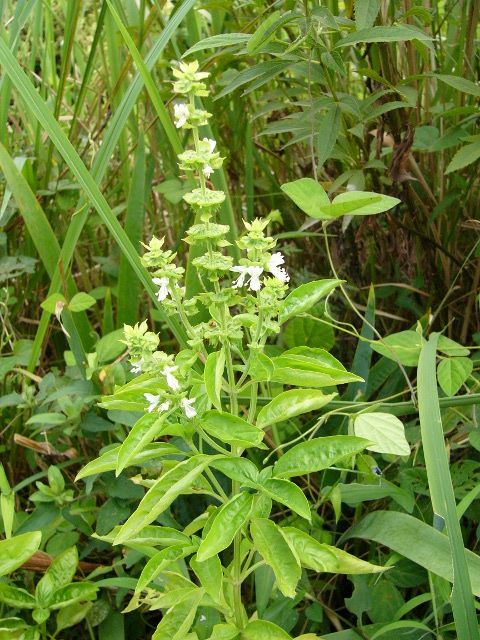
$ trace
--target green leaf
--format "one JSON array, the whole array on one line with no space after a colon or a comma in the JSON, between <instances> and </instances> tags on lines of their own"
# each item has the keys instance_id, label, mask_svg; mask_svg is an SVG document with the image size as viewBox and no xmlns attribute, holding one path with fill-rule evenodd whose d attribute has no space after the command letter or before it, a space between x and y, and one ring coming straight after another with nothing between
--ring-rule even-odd
<instances>
[{"instance_id":1,"label":"green leaf","mask_svg":"<svg viewBox=\"0 0 480 640\"><path fill-rule=\"evenodd\" d=\"M473 361L466 357L453 357L451 358L445 359L440 362L437 369L438 383L446 395L451 396L455 395L460 389L472 372L473 370Z\"/></svg>"},{"instance_id":2,"label":"green leaf","mask_svg":"<svg viewBox=\"0 0 480 640\"><path fill-rule=\"evenodd\" d=\"M221 47L235 46L241 44L245 44L250 40L251 36L250 34L240 33L229 33L225 34L219 34L205 38L196 43L185 52L182 56L182 59L193 53L207 49L211 49Z\"/></svg>"},{"instance_id":3,"label":"green leaf","mask_svg":"<svg viewBox=\"0 0 480 640\"><path fill-rule=\"evenodd\" d=\"M448 356L468 356L470 353L469 349L465 347L457 342L443 335L440 335L438 341L438 351Z\"/></svg>"},{"instance_id":4,"label":"green leaf","mask_svg":"<svg viewBox=\"0 0 480 640\"><path fill-rule=\"evenodd\" d=\"M218 604L223 605L225 601L223 593L223 574L222 565L218 556L214 555L206 560L200 562L197 556L192 557L190 561L190 565L199 580L201 585L209 596Z\"/></svg>"},{"instance_id":5,"label":"green leaf","mask_svg":"<svg viewBox=\"0 0 480 640\"><path fill-rule=\"evenodd\" d=\"M354 421L354 429L355 435L369 440L373 443L369 445L365 449L379 453L406 456L410 456L410 447L405 437L405 432L403 423L395 416L387 413L376 412L374 413L364 413L357 416Z\"/></svg>"},{"instance_id":6,"label":"green leaf","mask_svg":"<svg viewBox=\"0 0 480 640\"><path fill-rule=\"evenodd\" d=\"M400 362L403 366L415 366L417 365L422 345L426 340L415 331L408 330L389 335L380 341L374 341L371 345L373 350L382 355L392 360Z\"/></svg>"},{"instance_id":7,"label":"green leaf","mask_svg":"<svg viewBox=\"0 0 480 640\"><path fill-rule=\"evenodd\" d=\"M167 568L179 559L183 558L192 553L195 548L190 545L181 544L167 547L158 552L149 559L142 571L137 583L135 590L137 593L143 590Z\"/></svg>"},{"instance_id":8,"label":"green leaf","mask_svg":"<svg viewBox=\"0 0 480 640\"><path fill-rule=\"evenodd\" d=\"M453 583L453 569L449 538L444 534L416 518L404 513L389 511L376 511L369 514L345 533L342 540L347 540L351 538L360 538L374 541L391 549L429 571ZM465 549L469 575L473 594L480 597L480 557L471 551Z\"/></svg>"},{"instance_id":9,"label":"green leaf","mask_svg":"<svg viewBox=\"0 0 480 640\"><path fill-rule=\"evenodd\" d=\"M45 300L40 304L41 308L47 311L52 314L56 314L58 308L62 308L68 306L67 300L61 293L56 293L51 295Z\"/></svg>"},{"instance_id":10,"label":"green leaf","mask_svg":"<svg viewBox=\"0 0 480 640\"><path fill-rule=\"evenodd\" d=\"M423 41L430 41L432 38L427 34L419 30L403 25L405 26L376 26L354 32L341 40L337 43L336 48L348 46L356 44L360 42L370 43L377 42L388 42L407 41L415 39Z\"/></svg>"},{"instance_id":11,"label":"green leaf","mask_svg":"<svg viewBox=\"0 0 480 640\"><path fill-rule=\"evenodd\" d=\"M478 84L471 81L463 77L459 76L450 75L444 74L434 74L433 78L434 77L438 79L442 82L454 88L459 91L478 97L480 97L480 87Z\"/></svg>"},{"instance_id":12,"label":"green leaf","mask_svg":"<svg viewBox=\"0 0 480 640\"><path fill-rule=\"evenodd\" d=\"M62 630L79 624L86 616L93 605L92 601L83 603L74 603L64 608L60 609L56 617L57 633Z\"/></svg>"},{"instance_id":13,"label":"green leaf","mask_svg":"<svg viewBox=\"0 0 480 640\"><path fill-rule=\"evenodd\" d=\"M37 605L35 598L25 590L11 586L5 583L0 583L0 601L12 607L23 609L25 608L30 609L34 609Z\"/></svg>"},{"instance_id":14,"label":"green leaf","mask_svg":"<svg viewBox=\"0 0 480 640\"><path fill-rule=\"evenodd\" d=\"M253 500L253 495L248 493L243 492L236 495L219 509L216 514L209 530L205 537L202 541L197 552L197 559L202 562L215 555L230 546L237 532L242 528L249 518Z\"/></svg>"},{"instance_id":15,"label":"green leaf","mask_svg":"<svg viewBox=\"0 0 480 640\"><path fill-rule=\"evenodd\" d=\"M37 602L40 607L48 607L53 595L58 589L71 583L75 574L78 563L78 554L76 546L72 546L64 551L58 556L53 561L43 577L39 581L36 586L35 595Z\"/></svg>"},{"instance_id":16,"label":"green leaf","mask_svg":"<svg viewBox=\"0 0 480 640\"><path fill-rule=\"evenodd\" d=\"M262 45L266 44L269 40L273 38L278 20L282 17L283 13L279 10L273 12L264 20L260 24L254 33L250 37L247 46L247 53L251 55L260 49Z\"/></svg>"},{"instance_id":17,"label":"green leaf","mask_svg":"<svg viewBox=\"0 0 480 640\"><path fill-rule=\"evenodd\" d=\"M220 412L216 410L212 410L207 412L202 416L201 425L205 430L209 434L223 442L231 445L245 448L252 447L257 447L266 448L262 444L264 433L259 429L241 418L225 412Z\"/></svg>"},{"instance_id":18,"label":"green leaf","mask_svg":"<svg viewBox=\"0 0 480 640\"><path fill-rule=\"evenodd\" d=\"M39 548L41 541L42 535L40 531L34 531L32 532L24 533L4 540L0 540L0 576L6 575L12 572L19 567L31 557Z\"/></svg>"},{"instance_id":19,"label":"green leaf","mask_svg":"<svg viewBox=\"0 0 480 640\"><path fill-rule=\"evenodd\" d=\"M244 484L248 483L252 484L257 482L259 474L259 471L253 462L246 458L240 457L221 457L213 462L212 462L211 467L215 468L231 479Z\"/></svg>"},{"instance_id":20,"label":"green leaf","mask_svg":"<svg viewBox=\"0 0 480 640\"><path fill-rule=\"evenodd\" d=\"M122 354L126 349L125 344L121 341L125 338L124 329L119 329L102 336L95 346L95 351L98 357L98 363L103 364L112 361Z\"/></svg>"},{"instance_id":21,"label":"green leaf","mask_svg":"<svg viewBox=\"0 0 480 640\"><path fill-rule=\"evenodd\" d=\"M285 479L271 478L258 485L261 490L274 500L286 506L303 518L311 521L310 505L302 490L295 484Z\"/></svg>"},{"instance_id":22,"label":"green leaf","mask_svg":"<svg viewBox=\"0 0 480 640\"><path fill-rule=\"evenodd\" d=\"M435 370L436 352L439 334L433 333L422 348L418 368L418 402L422 442L429 488L434 516L434 525L441 530L445 525L447 529L454 578L451 599L452 610L459 640L476 640L480 638L476 615L475 603L471 595L471 582L468 571L467 557L463 541L462 532L457 513L456 499L449 468L449 462L445 448L444 433L440 408Z\"/></svg>"},{"instance_id":23,"label":"green leaf","mask_svg":"<svg viewBox=\"0 0 480 640\"><path fill-rule=\"evenodd\" d=\"M253 620L248 623L241 633L240 640L292 640L291 636L285 631L283 629L272 622L265 620Z\"/></svg>"},{"instance_id":24,"label":"green leaf","mask_svg":"<svg viewBox=\"0 0 480 640\"><path fill-rule=\"evenodd\" d=\"M305 213L311 217L318 218L318 212L322 206L329 206L330 202L327 194L323 187L315 180L311 178L301 178L301 179L281 185L281 190Z\"/></svg>"},{"instance_id":25,"label":"green leaf","mask_svg":"<svg viewBox=\"0 0 480 640\"><path fill-rule=\"evenodd\" d=\"M55 591L49 603L49 608L56 610L69 606L77 602L91 601L96 599L96 595L98 590L98 585L90 582L80 582L67 585L60 588Z\"/></svg>"},{"instance_id":26,"label":"green leaf","mask_svg":"<svg viewBox=\"0 0 480 640\"><path fill-rule=\"evenodd\" d=\"M343 459L348 458L362 451L369 445L370 441L354 436L328 436L326 437L318 438L297 444L287 451L276 463L274 467L274 475L278 477L290 477L308 474L328 468Z\"/></svg>"},{"instance_id":27,"label":"green leaf","mask_svg":"<svg viewBox=\"0 0 480 640\"><path fill-rule=\"evenodd\" d=\"M185 640L195 618L199 604L204 594L202 589L196 589L193 593L182 602L170 608L163 616L152 637L152 640Z\"/></svg>"},{"instance_id":28,"label":"green leaf","mask_svg":"<svg viewBox=\"0 0 480 640\"><path fill-rule=\"evenodd\" d=\"M319 218L324 219L332 219L347 215L353 216L360 215L370 215L382 213L394 207L400 203L399 199L389 196L369 192L355 191L347 191L334 198L331 205L321 207Z\"/></svg>"},{"instance_id":29,"label":"green leaf","mask_svg":"<svg viewBox=\"0 0 480 640\"><path fill-rule=\"evenodd\" d=\"M305 347L295 347L272 359L275 365L273 377L274 381L294 386L326 387L363 380L357 376L348 372L339 361L326 351L322 349Z\"/></svg>"},{"instance_id":30,"label":"green leaf","mask_svg":"<svg viewBox=\"0 0 480 640\"><path fill-rule=\"evenodd\" d=\"M222 409L220 395L222 386L223 376L225 365L225 353L223 348L219 351L210 353L205 363L204 376L205 388L210 401L220 412Z\"/></svg>"},{"instance_id":31,"label":"green leaf","mask_svg":"<svg viewBox=\"0 0 480 640\"><path fill-rule=\"evenodd\" d=\"M324 279L302 284L293 291L283 300L281 310L279 314L279 322L283 323L291 318L309 310L321 300L326 297L340 284L345 281L334 279Z\"/></svg>"},{"instance_id":32,"label":"green leaf","mask_svg":"<svg viewBox=\"0 0 480 640\"><path fill-rule=\"evenodd\" d=\"M354 6L355 14L355 19L357 30L361 30L371 28L374 24L380 8L381 2L380 0L355 0Z\"/></svg>"},{"instance_id":33,"label":"green leaf","mask_svg":"<svg viewBox=\"0 0 480 640\"><path fill-rule=\"evenodd\" d=\"M320 409L331 401L337 394L331 394L327 395L320 391L315 389L293 389L282 393L277 396L260 410L256 422L258 427L262 429L272 424L284 421L299 415Z\"/></svg>"},{"instance_id":34,"label":"green leaf","mask_svg":"<svg viewBox=\"0 0 480 640\"><path fill-rule=\"evenodd\" d=\"M335 103L332 108L328 109L327 113L321 117L321 122L315 140L318 168L322 167L328 158L330 157L336 143L340 131L342 120L342 113L340 107Z\"/></svg>"},{"instance_id":35,"label":"green leaf","mask_svg":"<svg viewBox=\"0 0 480 640\"><path fill-rule=\"evenodd\" d=\"M96 302L95 298L84 292L80 292L75 294L68 304L68 309L73 312L78 312L83 311L93 306Z\"/></svg>"},{"instance_id":36,"label":"green leaf","mask_svg":"<svg viewBox=\"0 0 480 640\"><path fill-rule=\"evenodd\" d=\"M147 413L138 420L132 428L118 451L116 467L116 477L143 451L143 449L148 445L161 433L165 419L165 414L161 415L157 413Z\"/></svg>"},{"instance_id":37,"label":"green leaf","mask_svg":"<svg viewBox=\"0 0 480 640\"><path fill-rule=\"evenodd\" d=\"M215 457L200 454L192 457L185 461L181 462L158 479L145 495L135 511L121 528L115 539L113 544L121 544L126 542L146 525L151 524L181 494L191 492L196 480Z\"/></svg>"},{"instance_id":38,"label":"green leaf","mask_svg":"<svg viewBox=\"0 0 480 640\"><path fill-rule=\"evenodd\" d=\"M329 546L321 543L317 540L303 531L293 527L282 527L282 532L291 548L292 548L299 559L301 565L308 569L314 570L319 573L326 572L336 573L339 567L339 563L335 554L332 553Z\"/></svg>"},{"instance_id":39,"label":"green leaf","mask_svg":"<svg viewBox=\"0 0 480 640\"><path fill-rule=\"evenodd\" d=\"M452 172L457 171L477 161L480 157L480 142L477 141L470 144L465 145L456 152L446 169L444 174L448 174Z\"/></svg>"},{"instance_id":40,"label":"green leaf","mask_svg":"<svg viewBox=\"0 0 480 640\"><path fill-rule=\"evenodd\" d=\"M250 529L255 547L265 561L272 569L275 575L277 585L282 594L290 598L294 598L296 593L296 587L301 576L301 568L290 547L281 532L281 530L275 523L270 520L261 518L257 518L252 521Z\"/></svg>"},{"instance_id":41,"label":"green leaf","mask_svg":"<svg viewBox=\"0 0 480 640\"><path fill-rule=\"evenodd\" d=\"M118 455L122 445L116 445L103 454L98 458L88 463L80 470L75 479L76 481L89 476L115 470L117 465ZM147 446L133 458L130 461L129 465L142 465L145 461L156 458L160 458L166 455L178 454L179 450L171 444L162 442L154 443Z\"/></svg>"}]
</instances>

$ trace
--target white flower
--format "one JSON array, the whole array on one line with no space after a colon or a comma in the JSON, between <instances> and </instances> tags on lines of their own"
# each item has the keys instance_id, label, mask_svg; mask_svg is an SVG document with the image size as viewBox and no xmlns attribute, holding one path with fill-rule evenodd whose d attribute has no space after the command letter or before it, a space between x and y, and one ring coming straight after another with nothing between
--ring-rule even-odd
<instances>
[{"instance_id":1,"label":"white flower","mask_svg":"<svg viewBox=\"0 0 480 640\"><path fill-rule=\"evenodd\" d=\"M174 112L175 124L176 128L180 128L184 126L187 122L189 115L189 109L187 103L174 103Z\"/></svg>"},{"instance_id":2,"label":"white flower","mask_svg":"<svg viewBox=\"0 0 480 640\"><path fill-rule=\"evenodd\" d=\"M159 405L157 410L160 412L162 412L167 411L170 407L170 402L168 401L164 401L163 403Z\"/></svg>"},{"instance_id":3,"label":"white flower","mask_svg":"<svg viewBox=\"0 0 480 640\"><path fill-rule=\"evenodd\" d=\"M184 398L183 398L180 403L183 410L187 419L191 419L197 415L197 413L194 407L192 406L195 400L195 398L190 399Z\"/></svg>"},{"instance_id":4,"label":"white flower","mask_svg":"<svg viewBox=\"0 0 480 640\"><path fill-rule=\"evenodd\" d=\"M209 152L213 154L216 146L216 141L205 137L204 139L203 137L203 142L207 143L209 147Z\"/></svg>"},{"instance_id":5,"label":"white flower","mask_svg":"<svg viewBox=\"0 0 480 640\"><path fill-rule=\"evenodd\" d=\"M160 395L156 395L148 393L144 393L144 396L149 405L146 410L150 413L151 413L157 409L160 402Z\"/></svg>"},{"instance_id":6,"label":"white flower","mask_svg":"<svg viewBox=\"0 0 480 640\"><path fill-rule=\"evenodd\" d=\"M238 278L232 283L232 288L238 288L248 284L250 289L257 292L261 287L260 277L263 272L263 268L259 266L235 266L230 268L230 270L240 274Z\"/></svg>"},{"instance_id":7,"label":"white flower","mask_svg":"<svg viewBox=\"0 0 480 640\"><path fill-rule=\"evenodd\" d=\"M142 371L142 366L144 362L144 361L143 357L139 360L130 362L131 366L130 371L135 374L143 372Z\"/></svg>"},{"instance_id":8,"label":"white flower","mask_svg":"<svg viewBox=\"0 0 480 640\"><path fill-rule=\"evenodd\" d=\"M281 281L285 283L289 281L289 275L283 267L280 267L280 265L284 264L284 257L280 252L276 252L271 256L268 269L272 275Z\"/></svg>"},{"instance_id":9,"label":"white flower","mask_svg":"<svg viewBox=\"0 0 480 640\"><path fill-rule=\"evenodd\" d=\"M213 169L209 164L205 164L203 168L203 173L207 179L209 179L214 170Z\"/></svg>"},{"instance_id":10,"label":"white flower","mask_svg":"<svg viewBox=\"0 0 480 640\"><path fill-rule=\"evenodd\" d=\"M176 377L171 373L178 368L175 366L165 366L162 373L166 378L167 385L173 390L177 390L181 387Z\"/></svg>"},{"instance_id":11,"label":"white flower","mask_svg":"<svg viewBox=\"0 0 480 640\"><path fill-rule=\"evenodd\" d=\"M152 282L159 287L159 289L156 295L157 300L160 302L164 300L168 297L169 293L168 285L169 281L165 276L161 278L153 278Z\"/></svg>"}]
</instances>

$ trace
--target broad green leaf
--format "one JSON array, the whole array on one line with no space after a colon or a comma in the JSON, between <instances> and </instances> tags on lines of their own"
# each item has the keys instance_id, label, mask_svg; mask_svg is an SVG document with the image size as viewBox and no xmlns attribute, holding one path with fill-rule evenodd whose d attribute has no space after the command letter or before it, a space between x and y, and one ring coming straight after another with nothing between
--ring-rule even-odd
<instances>
[{"instance_id":1,"label":"broad green leaf","mask_svg":"<svg viewBox=\"0 0 480 640\"><path fill-rule=\"evenodd\" d=\"M47 311L52 314L56 314L59 308L67 307L68 305L66 298L61 293L56 293L51 295L45 300L40 304L41 308Z\"/></svg>"},{"instance_id":2,"label":"broad green leaf","mask_svg":"<svg viewBox=\"0 0 480 640\"><path fill-rule=\"evenodd\" d=\"M301 179L281 185L282 191L305 213L311 217L318 218L318 214L322 206L328 206L330 202L327 194L323 187L315 180L311 178L301 178Z\"/></svg>"},{"instance_id":3,"label":"broad green leaf","mask_svg":"<svg viewBox=\"0 0 480 640\"><path fill-rule=\"evenodd\" d=\"M331 401L338 394L331 394L327 395L316 389L293 389L282 393L277 396L269 403L262 408L258 414L256 423L259 428L263 429L269 425L284 421L299 415L320 409Z\"/></svg>"},{"instance_id":4,"label":"broad green leaf","mask_svg":"<svg viewBox=\"0 0 480 640\"><path fill-rule=\"evenodd\" d=\"M374 341L371 345L373 350L392 360L400 362L403 366L416 366L417 364L424 338L414 331L407 330L398 333L389 335L380 341Z\"/></svg>"},{"instance_id":5,"label":"broad green leaf","mask_svg":"<svg viewBox=\"0 0 480 640\"><path fill-rule=\"evenodd\" d=\"M345 281L334 279L324 279L302 284L293 291L283 300L279 317L279 322L283 323L291 318L307 311L328 295L340 284Z\"/></svg>"},{"instance_id":6,"label":"broad green leaf","mask_svg":"<svg viewBox=\"0 0 480 640\"><path fill-rule=\"evenodd\" d=\"M433 77L437 78L442 82L450 86L459 91L478 97L480 97L480 85L465 78L461 76L457 76L444 74L435 74Z\"/></svg>"},{"instance_id":7,"label":"broad green leaf","mask_svg":"<svg viewBox=\"0 0 480 640\"><path fill-rule=\"evenodd\" d=\"M220 412L222 409L220 396L222 384L225 362L225 355L223 347L220 351L212 352L207 358L205 365L204 376L205 388L210 401Z\"/></svg>"},{"instance_id":8,"label":"broad green leaf","mask_svg":"<svg viewBox=\"0 0 480 640\"><path fill-rule=\"evenodd\" d=\"M102 336L95 345L95 351L98 357L98 362L102 364L113 361L124 352L126 348L124 343L122 342L124 338L124 329L119 329Z\"/></svg>"},{"instance_id":9,"label":"broad green leaf","mask_svg":"<svg viewBox=\"0 0 480 640\"><path fill-rule=\"evenodd\" d=\"M460 148L455 154L446 169L444 174L448 174L452 172L457 171L477 161L480 157L480 142L478 141L466 145Z\"/></svg>"},{"instance_id":10,"label":"broad green leaf","mask_svg":"<svg viewBox=\"0 0 480 640\"><path fill-rule=\"evenodd\" d=\"M219 34L205 38L196 43L185 52L182 56L183 59L194 52L221 47L234 46L247 43L251 37L251 34L239 33L227 33L225 34Z\"/></svg>"},{"instance_id":11,"label":"broad green leaf","mask_svg":"<svg viewBox=\"0 0 480 640\"><path fill-rule=\"evenodd\" d=\"M365 449L379 453L406 456L410 455L410 447L405 437L405 431L403 423L396 416L386 413L377 412L373 413L364 413L357 416L354 421L354 431L357 436L370 440L373 443L369 445Z\"/></svg>"},{"instance_id":12,"label":"broad green leaf","mask_svg":"<svg viewBox=\"0 0 480 640\"><path fill-rule=\"evenodd\" d=\"M357 30L361 30L371 28L374 24L379 11L380 10L381 0L355 0L354 7L355 15L355 19Z\"/></svg>"},{"instance_id":13,"label":"broad green leaf","mask_svg":"<svg viewBox=\"0 0 480 640\"><path fill-rule=\"evenodd\" d=\"M139 592L146 588L149 584L157 578L160 574L177 560L183 558L192 553L195 548L190 545L183 545L178 545L170 546L160 551L150 558L142 571L137 583L135 591Z\"/></svg>"},{"instance_id":14,"label":"broad green leaf","mask_svg":"<svg viewBox=\"0 0 480 640\"><path fill-rule=\"evenodd\" d=\"M73 312L78 312L83 311L93 306L96 302L95 298L84 292L79 292L73 296L68 305L68 309Z\"/></svg>"},{"instance_id":15,"label":"broad green leaf","mask_svg":"<svg viewBox=\"0 0 480 640\"><path fill-rule=\"evenodd\" d=\"M249 376L252 381L265 382L270 380L273 373L274 367L272 360L263 353L252 350L250 356L248 372Z\"/></svg>"},{"instance_id":16,"label":"broad green leaf","mask_svg":"<svg viewBox=\"0 0 480 640\"><path fill-rule=\"evenodd\" d=\"M201 562L195 556L190 559L190 565L200 582L200 585L204 588L206 593L213 599L215 603L224 604L223 585L223 569L218 555L215 555Z\"/></svg>"},{"instance_id":17,"label":"broad green leaf","mask_svg":"<svg viewBox=\"0 0 480 640\"><path fill-rule=\"evenodd\" d=\"M377 511L368 514L360 522L349 529L342 539L359 538L370 540L386 546L431 572L453 583L453 567L449 540L447 536L419 519L404 513L391 511ZM473 595L480 596L480 557L471 551L465 550Z\"/></svg>"},{"instance_id":18,"label":"broad green leaf","mask_svg":"<svg viewBox=\"0 0 480 640\"><path fill-rule=\"evenodd\" d=\"M215 457L200 454L181 462L158 479L145 495L135 511L121 528L115 539L113 544L123 544L140 531L144 526L152 523L182 493L191 493L195 482L209 464Z\"/></svg>"},{"instance_id":19,"label":"broad green leaf","mask_svg":"<svg viewBox=\"0 0 480 640\"><path fill-rule=\"evenodd\" d=\"M302 490L294 483L285 479L273 478L265 480L259 487L265 493L274 500L290 508L291 510L307 520L311 521L310 505Z\"/></svg>"},{"instance_id":20,"label":"broad green leaf","mask_svg":"<svg viewBox=\"0 0 480 640\"><path fill-rule=\"evenodd\" d=\"M211 467L217 469L231 479L243 483L254 483L258 481L259 472L254 463L248 459L243 457L223 457L212 462Z\"/></svg>"},{"instance_id":21,"label":"broad green leaf","mask_svg":"<svg viewBox=\"0 0 480 640\"><path fill-rule=\"evenodd\" d=\"M117 458L116 471L117 476L143 451L146 446L152 442L158 436L162 429L165 418L165 414L148 413L141 417L135 424L120 447Z\"/></svg>"},{"instance_id":22,"label":"broad green leaf","mask_svg":"<svg viewBox=\"0 0 480 640\"><path fill-rule=\"evenodd\" d=\"M405 511L412 514L415 504L415 498L413 493L382 478L381 477L378 484L361 484L353 482L344 484L340 482L337 486L341 501L351 506L356 506L366 501L378 500L389 497L396 501Z\"/></svg>"},{"instance_id":23,"label":"broad green leaf","mask_svg":"<svg viewBox=\"0 0 480 640\"><path fill-rule=\"evenodd\" d=\"M80 470L75 479L76 481L89 476L115 470L117 465L117 460L121 445L116 445L103 454L98 458L90 462ZM159 442L147 445L143 450L130 460L130 465L142 465L145 461L156 458L160 458L167 455L178 454L181 452L175 447L169 443Z\"/></svg>"},{"instance_id":24,"label":"broad green leaf","mask_svg":"<svg viewBox=\"0 0 480 640\"><path fill-rule=\"evenodd\" d=\"M399 199L389 196L374 193L358 191L347 191L334 198L331 205L322 207L320 218L327 219L333 219L345 215L355 216L358 215L370 215L382 213L394 207L400 203Z\"/></svg>"},{"instance_id":25,"label":"broad green leaf","mask_svg":"<svg viewBox=\"0 0 480 640\"><path fill-rule=\"evenodd\" d=\"M470 350L457 342L443 335L440 335L438 341L438 351L448 356L467 356L470 354Z\"/></svg>"},{"instance_id":26,"label":"broad green leaf","mask_svg":"<svg viewBox=\"0 0 480 640\"><path fill-rule=\"evenodd\" d=\"M238 640L240 637L238 628L232 624L226 623L222 623L214 625L212 633L208 640Z\"/></svg>"},{"instance_id":27,"label":"broad green leaf","mask_svg":"<svg viewBox=\"0 0 480 640\"><path fill-rule=\"evenodd\" d=\"M62 630L79 624L87 615L93 605L92 601L83 603L74 603L58 611L56 618L57 633Z\"/></svg>"},{"instance_id":28,"label":"broad green leaf","mask_svg":"<svg viewBox=\"0 0 480 640\"><path fill-rule=\"evenodd\" d=\"M339 563L336 556L332 552L329 546L321 543L317 540L303 531L293 527L282 527L282 532L288 543L298 557L301 564L306 568L311 569L319 573L326 572L337 573L339 568Z\"/></svg>"},{"instance_id":29,"label":"broad green leaf","mask_svg":"<svg viewBox=\"0 0 480 640\"><path fill-rule=\"evenodd\" d=\"M292 640L292 637L285 631L283 629L272 622L265 620L254 620L249 622L243 630L240 636L241 640Z\"/></svg>"},{"instance_id":30,"label":"broad green leaf","mask_svg":"<svg viewBox=\"0 0 480 640\"><path fill-rule=\"evenodd\" d=\"M75 574L78 563L78 554L76 546L68 548L55 558L44 575L39 581L36 586L35 595L37 602L41 607L48 607L48 606L55 591L71 583Z\"/></svg>"},{"instance_id":31,"label":"broad green leaf","mask_svg":"<svg viewBox=\"0 0 480 640\"><path fill-rule=\"evenodd\" d=\"M348 372L340 362L325 350L321 349L305 347L297 347L284 352L281 356L272 359L275 367L273 377L274 381L294 386L324 387L363 380L357 376Z\"/></svg>"},{"instance_id":32,"label":"broad green leaf","mask_svg":"<svg viewBox=\"0 0 480 640\"><path fill-rule=\"evenodd\" d=\"M0 540L0 576L6 575L12 572L19 567L31 557L39 548L41 541L42 535L40 531L34 531L32 532L24 533L4 540Z\"/></svg>"},{"instance_id":33,"label":"broad green leaf","mask_svg":"<svg viewBox=\"0 0 480 640\"><path fill-rule=\"evenodd\" d=\"M236 495L219 509L207 534L200 544L197 554L198 561L202 562L215 555L230 546L237 532L242 528L249 518L253 500L253 495L248 493L243 492Z\"/></svg>"},{"instance_id":34,"label":"broad green leaf","mask_svg":"<svg viewBox=\"0 0 480 640\"><path fill-rule=\"evenodd\" d=\"M91 582L80 582L67 585L60 588L55 591L49 603L49 608L56 610L66 607L77 602L91 601L96 599L96 595L98 590L98 585Z\"/></svg>"},{"instance_id":35,"label":"broad green leaf","mask_svg":"<svg viewBox=\"0 0 480 640\"><path fill-rule=\"evenodd\" d=\"M423 41L427 41L431 40L431 36L419 30L404 25L402 26L376 26L354 32L342 39L337 43L336 47L343 47L356 44L360 42L370 43L375 42L388 42L407 41L417 39Z\"/></svg>"},{"instance_id":36,"label":"broad green leaf","mask_svg":"<svg viewBox=\"0 0 480 640\"><path fill-rule=\"evenodd\" d=\"M186 640L188 632L195 618L199 604L204 594L203 589L196 589L193 594L180 603L170 608L163 616L152 637L152 640Z\"/></svg>"},{"instance_id":37,"label":"broad green leaf","mask_svg":"<svg viewBox=\"0 0 480 640\"><path fill-rule=\"evenodd\" d=\"M334 465L342 459L349 458L365 449L371 441L354 436L344 436L340 435L318 438L297 444L280 457L274 467L274 475L278 477L289 477L303 475L322 470Z\"/></svg>"},{"instance_id":38,"label":"broad green leaf","mask_svg":"<svg viewBox=\"0 0 480 640\"><path fill-rule=\"evenodd\" d=\"M207 412L202 416L201 425L209 435L212 435L223 443L227 443L231 445L245 448L252 447L257 447L266 448L262 444L264 432L243 419L226 412L220 412L216 410L212 410Z\"/></svg>"},{"instance_id":39,"label":"broad green leaf","mask_svg":"<svg viewBox=\"0 0 480 640\"><path fill-rule=\"evenodd\" d=\"M14 608L25 609L23 608L34 609L37 605L35 598L25 590L11 586L5 583L0 583L0 601Z\"/></svg>"},{"instance_id":40,"label":"broad green leaf","mask_svg":"<svg viewBox=\"0 0 480 640\"><path fill-rule=\"evenodd\" d=\"M473 368L473 364L472 360L466 357L453 357L442 360L438 365L437 372L438 382L441 388L447 396L454 396L460 389L472 372Z\"/></svg>"},{"instance_id":41,"label":"broad green leaf","mask_svg":"<svg viewBox=\"0 0 480 640\"><path fill-rule=\"evenodd\" d=\"M301 576L301 568L296 558L292 552L280 529L273 521L261 518L257 518L252 521L250 529L254 544L256 549L274 572L277 585L282 594L290 598L294 598L296 593L296 587Z\"/></svg>"}]
</instances>

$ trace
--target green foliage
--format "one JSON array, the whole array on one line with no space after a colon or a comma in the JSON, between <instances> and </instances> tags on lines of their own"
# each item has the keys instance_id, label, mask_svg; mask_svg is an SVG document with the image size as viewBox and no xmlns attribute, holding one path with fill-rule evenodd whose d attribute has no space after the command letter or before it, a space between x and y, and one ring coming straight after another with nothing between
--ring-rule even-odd
<instances>
[{"instance_id":1,"label":"green foliage","mask_svg":"<svg viewBox=\"0 0 480 640\"><path fill-rule=\"evenodd\" d=\"M5 28L0 46L0 348L0 421L2 428L0 478L0 640L124 639L232 640L409 637L476 638L479 626L472 595L479 595L478 536L480 467L478 425L478 194L478 3L349 1L344 3L283 0L275 4L145 0L109 0L105 2L6 0L0 8Z\"/></svg>"}]
</instances>

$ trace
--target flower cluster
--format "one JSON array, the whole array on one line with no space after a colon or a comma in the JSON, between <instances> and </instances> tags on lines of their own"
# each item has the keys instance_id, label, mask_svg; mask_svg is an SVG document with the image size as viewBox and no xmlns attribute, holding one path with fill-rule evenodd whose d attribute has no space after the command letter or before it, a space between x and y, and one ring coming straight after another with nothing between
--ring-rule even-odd
<instances>
[{"instance_id":1,"label":"flower cluster","mask_svg":"<svg viewBox=\"0 0 480 640\"><path fill-rule=\"evenodd\" d=\"M172 89L185 98L173 106L175 127L192 131L193 145L178 156L180 170L191 172L198 185L183 196L195 213L195 223L187 229L185 241L191 246L203 247L203 252L197 248L190 264L197 270L200 288L194 296L188 297L183 284L184 269L176 265L176 254L164 248L164 240L153 237L147 245L141 262L151 271L157 299L169 314L179 314L188 336L191 358L187 369L178 360L157 350L158 336L148 331L146 323L125 329L126 341L130 354L132 373L138 375L156 373L159 388L144 393L147 413L169 415L178 409L188 419L196 417L195 397L204 390L192 391L193 365L199 356L206 359L210 348L232 343L239 350L245 337L252 347L265 343L269 335L277 333L279 329L276 319L288 286L289 276L284 266L286 260L280 251L275 251L276 241L266 233L270 219L257 219L245 223L245 232L236 242L238 249L236 261L226 251L231 245L229 239L230 227L214 220L226 197L222 191L208 188L206 182L214 171L222 167L224 159L218 151L216 141L209 136L201 136L199 128L207 124L210 114L201 107L200 99L209 94L204 81L209 75L200 70L197 62L179 64L174 71L175 81ZM211 318L190 323L189 319L202 309ZM241 293L241 289L248 290L248 295Z\"/></svg>"}]
</instances>

